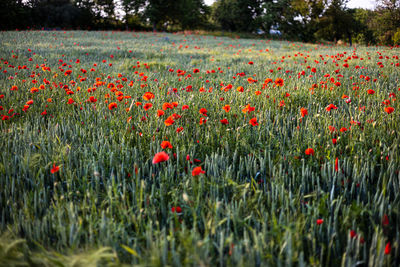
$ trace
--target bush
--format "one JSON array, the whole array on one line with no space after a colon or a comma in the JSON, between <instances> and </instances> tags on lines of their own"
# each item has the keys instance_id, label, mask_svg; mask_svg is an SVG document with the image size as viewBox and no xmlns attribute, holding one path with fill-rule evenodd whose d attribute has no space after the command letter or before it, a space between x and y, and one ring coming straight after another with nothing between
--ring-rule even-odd
<instances>
[{"instance_id":1,"label":"bush","mask_svg":"<svg viewBox=\"0 0 400 267\"><path fill-rule=\"evenodd\" d=\"M400 28L398 28L396 32L394 34L392 38L394 46L395 45L396 45L400 44Z\"/></svg>"}]
</instances>

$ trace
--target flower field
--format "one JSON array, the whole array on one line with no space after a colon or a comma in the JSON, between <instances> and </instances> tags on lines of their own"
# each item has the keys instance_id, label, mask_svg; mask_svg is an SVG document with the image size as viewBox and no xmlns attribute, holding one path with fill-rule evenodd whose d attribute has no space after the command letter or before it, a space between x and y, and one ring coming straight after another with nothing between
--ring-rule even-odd
<instances>
[{"instance_id":1,"label":"flower field","mask_svg":"<svg viewBox=\"0 0 400 267\"><path fill-rule=\"evenodd\" d=\"M122 32L50 31L0 32L0 234L0 266L17 263L68 266L78 264L161 266L293 266L396 266L400 265L400 122L398 101L400 72L399 47L355 47L184 34Z\"/></svg>"}]
</instances>

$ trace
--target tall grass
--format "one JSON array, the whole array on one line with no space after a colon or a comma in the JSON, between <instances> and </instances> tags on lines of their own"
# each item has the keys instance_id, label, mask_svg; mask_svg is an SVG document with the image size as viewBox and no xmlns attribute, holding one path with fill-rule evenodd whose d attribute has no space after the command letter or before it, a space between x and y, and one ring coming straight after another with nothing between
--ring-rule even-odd
<instances>
[{"instance_id":1,"label":"tall grass","mask_svg":"<svg viewBox=\"0 0 400 267\"><path fill-rule=\"evenodd\" d=\"M117 32L28 32L0 32L0 72L0 117L11 117L0 122L0 230L15 234L1 242L0 264L7 265L10 260L29 265L37 255L45 255L43 264L69 266L115 264L155 265L284 266L305 265L326 266L395 266L400 264L400 201L399 105L397 100L399 73L398 49L386 47L350 47L180 34ZM152 164L154 154L165 150L171 157L165 162ZM156 115L165 102L177 102L177 106L166 110L163 116ZM164 121L176 112L174 125L166 126ZM192 176L192 170L199 165L206 173ZM161 149L161 142L168 140L174 148ZM248 103L256 109L248 114L242 111ZM144 92L153 92L154 99L144 100ZM258 126L252 126L248 121L257 117ZM283 78L284 86L274 84L277 78ZM28 100L34 100L27 110L22 111ZM207 117L198 113L201 108L207 109ZM313 155L305 154L307 147L315 150ZM147 102L153 105L148 111L142 108ZM393 107L394 111L388 115L384 107ZM108 109L111 102L117 103L116 109ZM273 79L268 85L262 86L267 78ZM338 109L325 110L332 103ZM177 75L178 69L186 71L185 75ZM302 116L301 108L306 108L308 114ZM221 108L230 104L229 113ZM98 101L89 102L92 95ZM236 89L243 85L243 93ZM32 93L32 86L40 89ZM200 118L208 121L200 125ZM227 118L227 126L220 122ZM64 75L69 68L73 73ZM247 81L251 77L258 82Z\"/></svg>"}]
</instances>

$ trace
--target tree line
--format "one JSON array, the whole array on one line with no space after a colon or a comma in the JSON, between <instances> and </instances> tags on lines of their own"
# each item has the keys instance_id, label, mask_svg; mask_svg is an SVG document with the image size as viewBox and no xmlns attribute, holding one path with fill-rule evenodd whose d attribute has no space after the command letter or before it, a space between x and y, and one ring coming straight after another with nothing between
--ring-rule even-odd
<instances>
[{"instance_id":1,"label":"tree line","mask_svg":"<svg viewBox=\"0 0 400 267\"><path fill-rule=\"evenodd\" d=\"M0 30L30 29L85 29L94 30L107 29L161 31L197 30L256 33L277 33L284 38L309 42L324 40L329 41L336 41L341 40L352 43L396 45L400 43L400 0L378 0L375 10L357 8L351 9L347 7L348 0L216 0L212 6L207 6L203 0L9 0L0 2Z\"/></svg>"}]
</instances>

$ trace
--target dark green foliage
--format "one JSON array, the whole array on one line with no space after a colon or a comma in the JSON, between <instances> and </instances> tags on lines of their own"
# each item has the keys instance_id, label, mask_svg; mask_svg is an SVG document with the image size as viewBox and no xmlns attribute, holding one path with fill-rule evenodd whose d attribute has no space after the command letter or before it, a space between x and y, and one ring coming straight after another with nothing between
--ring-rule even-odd
<instances>
[{"instance_id":1,"label":"dark green foliage","mask_svg":"<svg viewBox=\"0 0 400 267\"><path fill-rule=\"evenodd\" d=\"M210 13L210 8L204 4L203 0L181 0L174 3L179 3L178 8L178 14L177 14L179 22L183 30L192 29L204 28L207 24L207 19Z\"/></svg>"},{"instance_id":2,"label":"dark green foliage","mask_svg":"<svg viewBox=\"0 0 400 267\"><path fill-rule=\"evenodd\" d=\"M347 37L351 45L351 36L355 25L352 14L346 9L345 5L348 0L332 0L326 10L323 12L322 16L318 18L318 29L314 35L319 39L327 40L332 41L336 41L345 37Z\"/></svg>"},{"instance_id":3,"label":"dark green foliage","mask_svg":"<svg viewBox=\"0 0 400 267\"><path fill-rule=\"evenodd\" d=\"M384 44L393 44L393 37L400 27L400 0L381 0L375 13L376 13L371 22L369 26L373 29L374 36L379 43Z\"/></svg>"},{"instance_id":4,"label":"dark green foliage","mask_svg":"<svg viewBox=\"0 0 400 267\"><path fill-rule=\"evenodd\" d=\"M216 22L220 25L222 29L230 31L245 32L251 32L255 30L258 26L255 22L257 17L261 14L261 1L257 0L219 0L214 4L213 11L213 16Z\"/></svg>"},{"instance_id":5,"label":"dark green foliage","mask_svg":"<svg viewBox=\"0 0 400 267\"><path fill-rule=\"evenodd\" d=\"M318 24L318 18L322 15L324 8L324 0L309 0L305 1L301 0L293 0L292 3L293 8L295 11L295 15L299 16L299 27L295 28L298 33L298 35L302 41L315 41L314 33L318 30L319 25Z\"/></svg>"},{"instance_id":6,"label":"dark green foliage","mask_svg":"<svg viewBox=\"0 0 400 267\"><path fill-rule=\"evenodd\" d=\"M208 7L205 5L203 0L179 0L175 1L153 0L149 0L145 2L144 17L149 19L153 30L183 29L181 30L204 28L207 24L206 19L210 12Z\"/></svg>"},{"instance_id":7,"label":"dark green foliage","mask_svg":"<svg viewBox=\"0 0 400 267\"><path fill-rule=\"evenodd\" d=\"M364 9L350 9L349 11L351 14L353 18L353 38L354 42L362 44L368 44L375 43L376 41L373 30L370 26L374 16L375 12L370 10Z\"/></svg>"},{"instance_id":8,"label":"dark green foliage","mask_svg":"<svg viewBox=\"0 0 400 267\"><path fill-rule=\"evenodd\" d=\"M22 4L21 0L17 1L0 1L0 29L25 29L28 25L32 26L32 22L29 17L31 10L30 8Z\"/></svg>"}]
</instances>

